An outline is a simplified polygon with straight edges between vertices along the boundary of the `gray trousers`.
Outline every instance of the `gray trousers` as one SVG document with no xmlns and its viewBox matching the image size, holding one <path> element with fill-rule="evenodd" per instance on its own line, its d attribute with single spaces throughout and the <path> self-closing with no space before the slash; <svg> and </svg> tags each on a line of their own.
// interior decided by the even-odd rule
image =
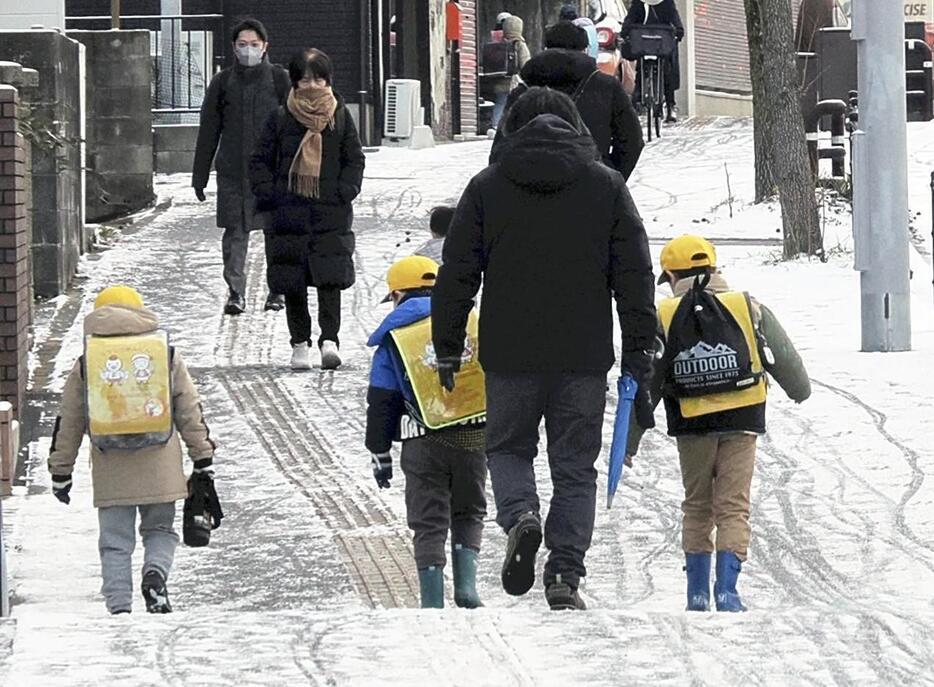
<svg viewBox="0 0 934 687">
<path fill-rule="evenodd" d="M 413 533 L 415 559 L 419 569 L 435 566 L 442 567 L 446 564 L 445 545 L 449 528 L 453 544 L 479 551 L 481 547 L 483 524 L 486 513 L 485 485 L 487 472 L 485 457 L 482 450 L 469 450 L 453 448 L 424 437 L 404 441 L 400 461 L 406 478 L 405 495 L 408 524 Z"/>
<path fill-rule="evenodd" d="M 222 250 L 224 267 L 223 276 L 230 290 L 244 296 L 247 284 L 246 263 L 249 248 L 250 232 L 242 227 L 229 227 L 224 229 L 222 241 Z"/>
<path fill-rule="evenodd" d="M 486 447 L 489 469 L 497 510 L 497 522 L 508 533 L 522 512 L 540 512 L 533 462 L 538 450 L 539 424 L 544 417 L 549 463 L 553 485 L 553 494 L 544 528 L 544 542 L 550 553 L 544 569 L 544 582 L 547 586 L 560 574 L 561 580 L 576 588 L 586 572 L 584 557 L 592 542 L 596 500 L 596 460 L 600 452 L 606 396 L 606 374 L 566 373 L 496 373 L 487 371 L 486 376 L 487 410 Z"/>
<path fill-rule="evenodd" d="M 138 508 L 140 515 L 139 532 L 143 542 L 144 552 L 143 576 L 151 570 L 156 570 L 168 579 L 179 538 L 173 528 L 175 513 L 175 502 L 136 506 L 112 506 L 98 509 L 100 531 L 99 542 L 103 582 L 102 591 L 109 611 L 131 609 L 133 591 L 132 558 L 136 542 L 136 513 Z"/>
</svg>

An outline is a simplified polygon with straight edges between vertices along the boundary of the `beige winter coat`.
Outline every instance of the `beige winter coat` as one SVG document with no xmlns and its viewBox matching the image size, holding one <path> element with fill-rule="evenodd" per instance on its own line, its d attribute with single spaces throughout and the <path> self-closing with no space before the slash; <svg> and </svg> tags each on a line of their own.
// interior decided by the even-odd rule
<svg viewBox="0 0 934 687">
<path fill-rule="evenodd" d="M 130 451 L 101 451 L 92 445 L 91 458 L 94 504 L 97 508 L 124 505 L 141 505 L 171 502 L 185 498 L 187 494 L 186 478 L 183 471 L 181 441 L 185 443 L 192 461 L 213 457 L 215 447 L 203 417 L 200 397 L 180 356 L 176 351 L 172 364 L 173 419 L 176 430 L 166 445 Z M 88 425 L 84 374 L 80 359 L 74 366 L 67 380 L 63 393 L 61 408 L 48 461 L 51 474 L 66 476 L 71 474 Z M 126 335 L 150 332 L 158 328 L 158 318 L 148 310 L 113 306 L 106 306 L 92 312 L 84 319 L 85 334 L 106 335 Z"/>
</svg>

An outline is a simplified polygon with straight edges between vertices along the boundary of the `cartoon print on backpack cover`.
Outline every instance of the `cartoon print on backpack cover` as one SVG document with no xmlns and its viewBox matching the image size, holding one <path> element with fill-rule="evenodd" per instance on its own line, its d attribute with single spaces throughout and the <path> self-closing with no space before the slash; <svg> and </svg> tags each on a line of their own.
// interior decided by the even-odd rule
<svg viewBox="0 0 934 687">
<path fill-rule="evenodd" d="M 171 361 L 167 335 L 163 330 L 144 334 L 123 336 L 86 336 L 84 362 L 86 368 L 89 433 L 95 446 L 102 449 L 134 449 L 163 444 L 171 437 L 173 425 L 171 414 Z"/>
</svg>

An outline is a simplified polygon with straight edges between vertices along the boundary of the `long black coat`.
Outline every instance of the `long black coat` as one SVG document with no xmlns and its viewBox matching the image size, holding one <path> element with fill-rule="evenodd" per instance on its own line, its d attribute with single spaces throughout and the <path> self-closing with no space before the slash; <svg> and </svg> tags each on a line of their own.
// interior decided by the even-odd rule
<svg viewBox="0 0 934 687">
<path fill-rule="evenodd" d="M 624 35 L 631 26 L 641 24 L 668 24 L 679 30 L 682 35 L 684 30 L 683 23 L 676 6 L 674 0 L 663 0 L 658 5 L 652 6 L 645 5 L 641 0 L 633 0 L 629 10 L 623 22 L 621 31 Z M 672 92 L 680 89 L 680 64 L 678 47 L 676 46 L 670 61 L 670 71 L 666 72 L 667 88 Z"/>
<path fill-rule="evenodd" d="M 353 255 L 355 239 L 352 229 L 352 202 L 361 190 L 365 159 L 354 120 L 339 96 L 334 125 L 322 133 L 323 145 L 319 199 L 303 198 L 288 191 L 289 169 L 307 130 L 283 107 L 267 118 L 250 163 L 250 177 L 258 211 L 271 211 L 272 218 L 266 244 L 267 272 L 271 291 L 291 294 L 310 286 L 347 289 L 355 282 Z"/>
<path fill-rule="evenodd" d="M 604 162 L 621 173 L 627 180 L 635 168 L 644 146 L 641 124 L 628 95 L 618 79 L 598 71 L 595 60 L 582 52 L 559 49 L 548 49 L 532 58 L 521 70 L 522 84 L 512 91 L 507 102 L 507 108 L 531 86 L 549 87 L 563 92 L 574 98 L 580 115 L 590 132 Z M 497 136 L 490 159 L 494 159 L 502 136 Z"/>
<path fill-rule="evenodd" d="M 506 138 L 498 161 L 474 177 L 464 191 L 444 244 L 443 261 L 432 296 L 433 343 L 438 357 L 460 357 L 468 314 L 482 281 L 483 297 L 480 318 L 480 360 L 485 370 L 497 372 L 607 372 L 614 360 L 612 302 L 615 297 L 622 330 L 622 350 L 644 350 L 653 344 L 657 325 L 654 303 L 654 282 L 648 243 L 644 227 L 621 175 L 597 161 L 592 139 L 555 115 L 542 115 Z"/>
<path fill-rule="evenodd" d="M 218 193 L 216 215 L 218 227 L 252 230 L 258 228 L 248 174 L 250 157 L 263 124 L 269 115 L 285 102 L 290 86 L 287 71 L 265 60 L 255 67 L 245 67 L 239 64 L 221 71 L 212 78 L 202 105 L 193 169 L 192 187 L 202 189 L 207 185 L 213 160 L 216 171 Z"/>
</svg>

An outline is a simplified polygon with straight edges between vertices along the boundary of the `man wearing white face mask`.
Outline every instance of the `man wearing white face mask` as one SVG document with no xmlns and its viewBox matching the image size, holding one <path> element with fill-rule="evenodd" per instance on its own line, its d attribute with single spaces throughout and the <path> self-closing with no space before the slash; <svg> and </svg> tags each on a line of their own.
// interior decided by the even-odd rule
<svg viewBox="0 0 934 687">
<path fill-rule="evenodd" d="M 286 70 L 270 62 L 266 54 L 269 44 L 266 29 L 257 19 L 244 19 L 233 30 L 232 35 L 235 64 L 217 73 L 212 79 L 202 104 L 199 130 L 193 169 L 192 185 L 198 199 L 203 202 L 213 160 L 217 181 L 217 226 L 224 229 L 223 242 L 224 277 L 229 290 L 224 312 L 229 315 L 239 315 L 245 311 L 246 272 L 245 267 L 251 230 L 266 229 L 264 216 L 255 213 L 255 203 L 248 177 L 248 167 L 255 141 L 266 118 L 286 101 L 291 85 Z M 278 311 L 284 307 L 284 296 L 269 292 L 264 309 Z"/>
</svg>

